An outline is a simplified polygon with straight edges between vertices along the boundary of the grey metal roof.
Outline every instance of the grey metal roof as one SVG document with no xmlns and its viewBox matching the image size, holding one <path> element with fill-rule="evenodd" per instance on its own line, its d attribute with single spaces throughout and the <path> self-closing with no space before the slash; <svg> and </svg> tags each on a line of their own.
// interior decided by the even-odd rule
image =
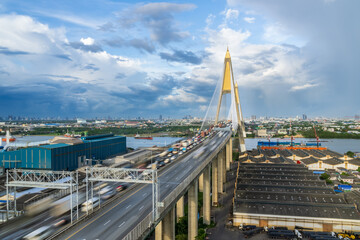
<svg viewBox="0 0 360 240">
<path fill-rule="evenodd" d="M 345 199 L 343 194 L 335 194 L 332 188 L 327 186 L 325 181 L 321 180 L 303 165 L 295 164 L 248 163 L 240 164 L 236 188 L 234 203 L 234 214 L 239 213 L 248 213 L 287 216 L 299 216 L 321 218 L 355 219 L 360 220 L 360 215 L 354 204 L 349 202 Z M 333 158 L 322 162 L 330 164 L 342 162 L 341 160 Z M 307 159 L 308 162 L 318 160 L 312 157 Z"/>
<path fill-rule="evenodd" d="M 311 157 L 309 158 L 301 159 L 301 163 L 302 162 L 307 165 L 315 163 L 317 163 L 319 160 L 313 157 Z"/>
<path fill-rule="evenodd" d="M 345 161 L 335 158 L 330 158 L 332 159 L 323 160 L 323 164 L 324 163 L 331 165 L 338 165 L 343 163 Z"/>
</svg>

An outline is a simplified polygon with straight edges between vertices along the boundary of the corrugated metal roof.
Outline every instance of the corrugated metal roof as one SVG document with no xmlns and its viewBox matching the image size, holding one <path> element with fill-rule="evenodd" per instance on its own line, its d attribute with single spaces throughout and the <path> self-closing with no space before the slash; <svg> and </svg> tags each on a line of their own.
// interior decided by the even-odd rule
<svg viewBox="0 0 360 240">
<path fill-rule="evenodd" d="M 41 148 L 52 149 L 57 148 L 70 146 L 68 144 L 60 143 L 57 144 L 53 144 L 49 145 L 38 146 Z"/>
<path fill-rule="evenodd" d="M 100 142 L 102 141 L 115 139 L 122 138 L 125 140 L 127 138 L 124 136 L 114 136 L 110 137 L 106 137 L 97 139 L 85 140 L 86 139 L 82 140 L 85 142 L 83 143 L 90 142 Z"/>
</svg>

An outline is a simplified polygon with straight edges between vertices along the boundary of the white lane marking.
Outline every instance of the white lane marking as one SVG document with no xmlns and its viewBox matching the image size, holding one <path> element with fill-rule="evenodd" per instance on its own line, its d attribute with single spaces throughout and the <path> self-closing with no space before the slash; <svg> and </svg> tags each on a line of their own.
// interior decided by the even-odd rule
<svg viewBox="0 0 360 240">
<path fill-rule="evenodd" d="M 166 187 L 169 187 L 169 184 L 167 184 Z"/>
<path fill-rule="evenodd" d="M 141 196 L 146 196 L 148 194 L 146 193 L 145 193 Z"/>
<path fill-rule="evenodd" d="M 138 209 L 140 210 L 138 211 L 141 211 L 142 208 L 143 210 L 144 206 L 144 205 Z"/>
<path fill-rule="evenodd" d="M 131 204 L 127 206 L 126 209 L 128 209 L 131 205 Z"/>
<path fill-rule="evenodd" d="M 108 224 L 111 220 L 108 221 L 104 224 L 104 226 Z"/>
<path fill-rule="evenodd" d="M 123 226 L 125 223 L 125 221 L 123 222 L 119 225 L 119 228 Z"/>
<path fill-rule="evenodd" d="M 49 217 L 44 220 L 42 221 L 44 222 L 50 219 L 52 217 Z"/>
</svg>

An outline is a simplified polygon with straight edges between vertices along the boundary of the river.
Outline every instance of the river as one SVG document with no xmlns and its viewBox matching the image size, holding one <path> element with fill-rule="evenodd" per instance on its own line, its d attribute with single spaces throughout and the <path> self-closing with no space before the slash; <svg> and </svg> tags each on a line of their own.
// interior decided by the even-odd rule
<svg viewBox="0 0 360 240">
<path fill-rule="evenodd" d="M 327 141 L 325 142 L 321 142 L 322 147 L 327 147 L 332 150 L 342 154 L 348 151 L 356 152 L 360 152 L 360 139 L 321 139 L 321 141 Z M 133 137 L 127 137 L 127 146 L 135 149 L 141 147 L 161 146 L 165 146 L 174 143 L 182 138 L 170 137 L 154 137 L 153 140 L 136 139 Z M 39 142 L 48 140 L 53 138 L 55 136 L 25 136 L 21 137 L 17 137 L 16 142 L 14 143 L 25 144 L 32 142 Z M 264 138 L 246 138 L 245 140 L 246 148 L 249 150 L 257 147 L 257 141 L 268 141 Z M 293 141 L 303 143 L 310 141 L 315 141 L 315 139 L 297 138 Z M 278 139 L 281 141 L 290 141 L 290 139 Z M 273 141 L 279 140 L 276 138 L 269 140 Z M 4 141 L 2 145 L 5 145 Z"/>
<path fill-rule="evenodd" d="M 347 152 L 348 151 L 356 152 L 360 152 L 360 139 L 321 139 L 321 141 L 325 141 L 326 142 L 321 142 L 321 147 L 326 147 L 332 150 L 342 154 Z M 260 141 L 268 141 L 268 139 L 264 138 L 246 138 L 245 141 L 246 148 L 249 150 L 257 147 L 257 142 Z M 303 138 L 296 138 L 293 142 L 300 143 L 305 143 L 309 141 L 315 141 L 315 139 Z M 289 141 L 290 143 L 290 139 L 284 139 L 273 138 L 269 140 L 275 142 L 278 140 L 281 141 Z"/>
</svg>

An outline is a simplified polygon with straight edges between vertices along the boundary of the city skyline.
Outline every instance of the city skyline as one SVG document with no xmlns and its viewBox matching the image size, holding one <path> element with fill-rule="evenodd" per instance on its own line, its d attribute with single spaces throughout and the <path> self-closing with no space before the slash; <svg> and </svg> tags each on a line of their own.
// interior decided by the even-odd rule
<svg viewBox="0 0 360 240">
<path fill-rule="evenodd" d="M 353 1 L 320 0 L 314 1 L 226 1 L 169 2 L 97 1 L 75 2 L 3 1 L 0 5 L 0 98 L 2 104 L 2 116 L 66 117 L 77 116 L 85 118 L 93 118 L 97 116 L 149 117 L 162 115 L 177 118 L 188 115 L 202 118 L 221 74 L 221 69 L 227 45 L 233 60 L 235 79 L 239 85 L 239 93 L 245 116 L 296 116 L 305 113 L 309 116 L 325 116 L 330 117 L 353 116 L 360 113 L 358 91 L 360 84 L 357 80 L 360 76 L 358 66 L 360 31 L 356 26 L 359 19 L 356 10 L 360 3 Z"/>
</svg>

